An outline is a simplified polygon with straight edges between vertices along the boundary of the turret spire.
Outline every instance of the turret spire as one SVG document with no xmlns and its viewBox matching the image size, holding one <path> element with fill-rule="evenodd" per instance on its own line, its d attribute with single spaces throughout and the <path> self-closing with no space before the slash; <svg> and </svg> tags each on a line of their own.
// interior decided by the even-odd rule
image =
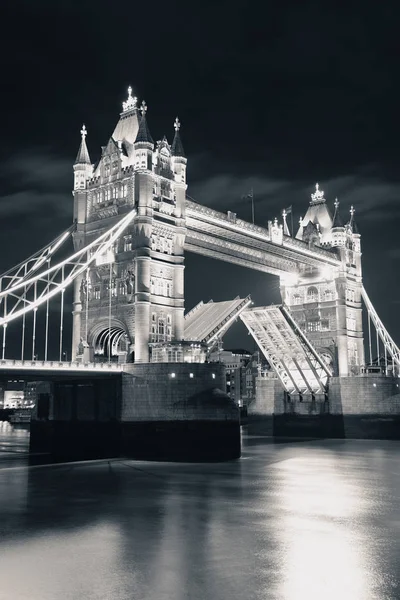
<svg viewBox="0 0 400 600">
<path fill-rule="evenodd" d="M 140 122 L 139 128 L 135 142 L 135 143 L 142 142 L 151 143 L 149 144 L 154 145 L 154 142 L 148 127 L 146 118 L 147 106 L 143 99 L 140 109 L 142 116 Z"/>
<path fill-rule="evenodd" d="M 339 227 L 343 227 L 343 223 L 339 213 L 339 202 L 337 198 L 336 197 L 334 204 L 335 209 L 334 214 L 332 226 L 332 228 Z"/>
<path fill-rule="evenodd" d="M 359 234 L 358 228 L 354 218 L 355 208 L 354 210 L 353 204 L 350 208 L 350 216 L 351 214 L 350 220 L 348 225 L 351 230 L 352 233 L 355 234 Z"/>
<path fill-rule="evenodd" d="M 175 134 L 171 149 L 172 151 L 172 155 L 174 156 L 185 157 L 185 154 L 179 132 L 181 124 L 177 116 L 174 123 Z"/>
<path fill-rule="evenodd" d="M 286 209 L 283 209 L 282 213 L 283 221 L 283 231 L 284 235 L 290 236 L 290 232 L 288 227 L 286 219 L 287 217 L 287 213 Z"/>
<path fill-rule="evenodd" d="M 76 159 L 75 164 L 86 164 L 90 165 L 91 163 L 86 143 L 86 140 L 87 130 L 84 124 L 83 124 L 80 132 L 81 134 L 81 142 Z"/>
</svg>

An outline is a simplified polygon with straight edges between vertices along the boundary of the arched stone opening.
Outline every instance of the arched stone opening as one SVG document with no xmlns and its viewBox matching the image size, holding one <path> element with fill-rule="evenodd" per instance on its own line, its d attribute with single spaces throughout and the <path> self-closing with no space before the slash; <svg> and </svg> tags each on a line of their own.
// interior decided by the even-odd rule
<svg viewBox="0 0 400 600">
<path fill-rule="evenodd" d="M 110 326 L 103 324 L 96 327 L 91 336 L 91 345 L 93 349 L 94 357 L 95 361 L 101 362 L 102 361 L 125 362 L 129 360 L 130 342 L 129 337 L 122 324 L 113 322 Z"/>
</svg>

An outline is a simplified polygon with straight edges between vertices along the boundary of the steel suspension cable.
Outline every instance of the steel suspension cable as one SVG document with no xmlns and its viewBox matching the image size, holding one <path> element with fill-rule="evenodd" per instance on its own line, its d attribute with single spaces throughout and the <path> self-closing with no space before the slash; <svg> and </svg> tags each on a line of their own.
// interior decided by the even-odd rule
<svg viewBox="0 0 400 600">
<path fill-rule="evenodd" d="M 61 289 L 61 298 L 60 319 L 60 337 L 59 358 L 60 363 L 62 360 L 62 354 L 63 332 L 63 324 L 64 302 L 64 297 L 65 289 Z M 64 264 L 62 267 L 62 282 L 64 279 Z"/>
<path fill-rule="evenodd" d="M 35 351 L 36 331 L 36 325 L 37 311 L 37 307 L 34 307 L 33 312 L 33 321 L 32 342 L 32 361 L 36 360 L 35 359 Z M 37 296 L 37 283 L 35 280 L 34 287 L 34 302 L 36 302 Z"/>
<path fill-rule="evenodd" d="M 112 262 L 110 262 L 109 283 L 109 313 L 108 317 L 109 323 L 108 343 L 109 349 L 108 348 L 109 355 L 109 363 L 111 363 L 111 317 L 112 313 L 111 309 L 112 295 Z"/>
<path fill-rule="evenodd" d="M 48 342 L 49 320 L 49 298 L 47 298 L 46 305 L 46 316 L 45 337 L 45 351 L 44 360 L 47 361 L 48 353 Z M 47 281 L 48 287 L 50 284 L 50 273 L 48 273 Z M 47 262 L 48 264 L 48 268 L 50 268 L 51 259 L 48 259 Z"/>
<path fill-rule="evenodd" d="M 26 318 L 26 313 L 23 314 L 22 328 L 22 332 L 21 349 L 21 359 L 23 362 L 24 358 L 24 354 L 25 338 Z M 24 297 L 26 297 L 26 288 L 25 286 L 24 293 Z"/>
<path fill-rule="evenodd" d="M 369 311 L 368 312 L 368 326 L 369 344 L 369 349 L 370 361 L 370 365 L 372 365 L 372 349 L 371 330 L 371 319 Z"/>
<path fill-rule="evenodd" d="M 3 326 L 3 334 L 2 353 L 2 360 L 6 359 L 5 358 L 5 351 L 6 339 L 7 323 L 4 323 Z M 7 311 L 7 297 L 5 297 L 4 302 L 4 317 L 6 317 Z"/>
</svg>

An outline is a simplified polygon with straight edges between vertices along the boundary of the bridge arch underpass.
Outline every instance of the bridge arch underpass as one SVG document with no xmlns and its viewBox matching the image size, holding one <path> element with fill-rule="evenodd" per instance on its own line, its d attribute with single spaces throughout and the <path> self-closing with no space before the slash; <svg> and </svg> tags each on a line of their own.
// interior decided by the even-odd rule
<svg viewBox="0 0 400 600">
<path fill-rule="evenodd" d="M 129 350 L 129 338 L 124 328 L 115 325 L 110 328 L 104 325 L 93 337 L 93 347 L 95 356 L 101 356 L 105 358 L 111 358 L 127 354 Z"/>
</svg>

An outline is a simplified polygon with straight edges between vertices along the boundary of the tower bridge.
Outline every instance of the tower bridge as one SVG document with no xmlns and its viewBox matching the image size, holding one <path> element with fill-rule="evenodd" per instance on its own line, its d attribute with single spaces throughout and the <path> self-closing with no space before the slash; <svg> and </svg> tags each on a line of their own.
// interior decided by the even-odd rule
<svg viewBox="0 0 400 600">
<path fill-rule="evenodd" d="M 73 226 L 44 248 L 0 277 L 0 303 L 2 345 L 0 370 L 27 369 L 71 371 L 77 370 L 98 371 L 105 362 L 121 373 L 143 372 L 145 364 L 153 372 L 163 364 L 165 378 L 179 362 L 183 365 L 205 364 L 208 355 L 236 319 L 241 318 L 275 372 L 281 391 L 300 397 L 322 395 L 326 402 L 332 382 L 365 377 L 374 355 L 384 354 L 384 376 L 392 378 L 400 374 L 400 351 L 375 311 L 362 283 L 361 240 L 352 206 L 348 221 L 343 221 L 337 199 L 331 210 L 318 183 L 297 232 L 289 232 L 284 213 L 283 222 L 270 218 L 267 228 L 246 222 L 230 211 L 226 214 L 204 206 L 188 196 L 186 177 L 187 161 L 182 142 L 178 117 L 174 123 L 174 136 L 171 145 L 165 136 L 155 143 L 150 132 L 145 101 L 140 106 L 130 87 L 118 121 L 97 163 L 93 164 L 88 151 L 86 126 L 81 129 L 81 142 L 74 166 L 73 207 Z M 184 278 L 184 252 L 192 252 L 279 276 L 282 307 L 253 307 L 250 298 L 200 305 L 185 315 Z M 66 335 L 64 331 L 64 291 L 73 286 L 73 326 L 70 364 L 62 363 L 62 350 Z M 49 304 L 56 297 L 61 298 L 59 357 L 49 358 Z M 20 322 L 22 355 L 13 358 L 7 354 L 7 327 L 12 322 Z M 38 310 L 45 312 L 45 347 L 39 350 L 36 339 Z M 73 237 L 74 253 L 66 259 L 57 260 L 58 253 Z M 368 319 L 368 340 L 365 344 L 363 326 L 363 309 Z M 41 364 L 35 360 L 38 351 L 45 357 Z M 28 315 L 33 323 L 28 333 Z M 32 356 L 26 357 L 27 345 Z M 370 355 L 365 358 L 365 345 Z"/>
</svg>

